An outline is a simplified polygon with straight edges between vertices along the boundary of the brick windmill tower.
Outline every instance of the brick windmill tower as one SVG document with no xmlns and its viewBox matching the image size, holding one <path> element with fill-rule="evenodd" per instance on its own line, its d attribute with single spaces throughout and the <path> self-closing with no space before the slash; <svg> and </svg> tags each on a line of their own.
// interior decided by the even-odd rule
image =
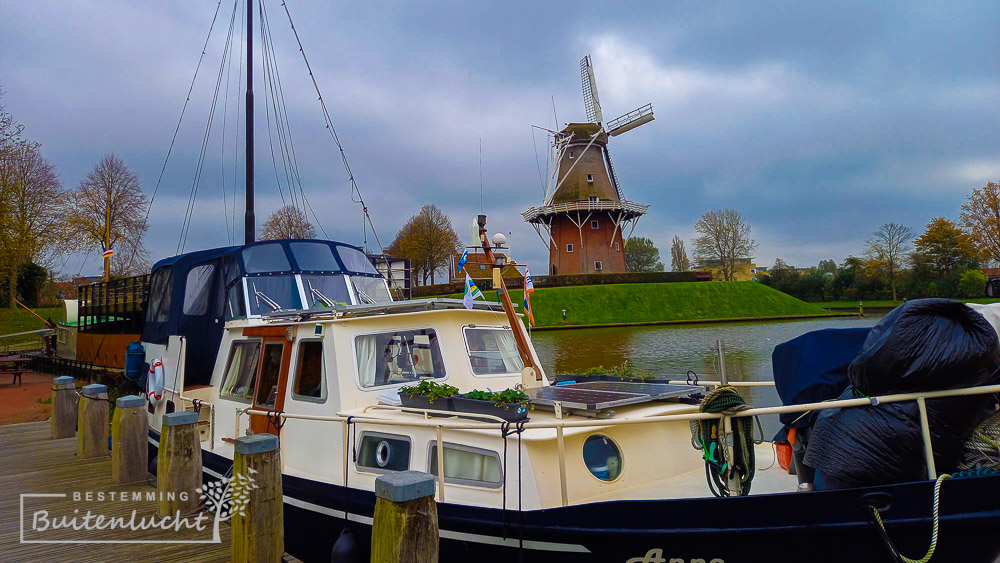
<svg viewBox="0 0 1000 563">
<path fill-rule="evenodd" d="M 535 229 L 550 251 L 549 274 L 610 273 L 625 272 L 624 244 L 626 228 L 631 233 L 640 217 L 646 213 L 648 205 L 625 200 L 616 176 L 607 145 L 610 138 L 654 120 L 651 104 L 647 104 L 604 124 L 590 55 L 581 60 L 581 76 L 588 123 L 570 123 L 560 132 L 551 132 L 554 169 L 550 177 L 543 205 L 529 209 L 521 214 Z"/>
</svg>

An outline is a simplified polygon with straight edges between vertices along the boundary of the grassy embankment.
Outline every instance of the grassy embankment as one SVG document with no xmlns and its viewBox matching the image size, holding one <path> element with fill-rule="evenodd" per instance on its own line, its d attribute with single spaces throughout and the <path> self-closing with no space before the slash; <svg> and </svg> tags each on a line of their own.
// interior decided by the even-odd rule
<svg viewBox="0 0 1000 563">
<path fill-rule="evenodd" d="M 0 309 L 0 336 L 10 334 L 43 329 L 45 323 L 21 307 L 17 308 L 6 308 Z M 37 335 L 24 335 L 17 337 L 0 339 L 0 348 L 13 344 L 18 344 L 40 340 Z M 40 308 L 33 310 L 43 318 L 58 321 L 61 317 L 61 308 Z"/>
<path fill-rule="evenodd" d="M 830 302 L 816 302 L 811 304 L 824 308 L 856 308 L 860 305 L 858 301 L 832 301 Z M 904 301 L 880 300 L 876 300 L 868 301 L 863 301 L 865 307 L 895 307 L 902 304 Z M 982 297 L 984 298 L 964 299 L 959 300 L 965 303 L 988 304 L 1000 302 L 1000 298 Z"/>
<path fill-rule="evenodd" d="M 531 298 L 537 328 L 667 323 L 702 322 L 770 318 L 829 316 L 829 312 L 813 304 L 807 303 L 756 282 L 692 282 L 676 283 L 621 284 L 548 288 L 537 288 Z M 514 289 L 510 295 L 520 309 L 523 305 L 523 292 Z M 496 300 L 495 291 L 483 292 L 491 300 Z M 562 309 L 566 309 L 566 321 L 562 320 Z M 447 297 L 461 298 L 462 294 L 452 294 Z"/>
</svg>

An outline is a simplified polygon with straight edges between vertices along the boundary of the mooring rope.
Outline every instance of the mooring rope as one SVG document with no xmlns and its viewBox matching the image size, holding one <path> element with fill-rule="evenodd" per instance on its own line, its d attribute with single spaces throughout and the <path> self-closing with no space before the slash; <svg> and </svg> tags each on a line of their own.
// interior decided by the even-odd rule
<svg viewBox="0 0 1000 563">
<path fill-rule="evenodd" d="M 878 509 L 871 505 L 868 506 L 874 517 L 880 529 L 880 533 L 887 546 L 894 557 L 907 563 L 927 563 L 932 557 L 937 546 L 939 527 L 939 511 L 940 489 L 942 482 L 946 479 L 952 476 L 949 474 L 942 474 L 937 478 L 934 488 L 933 503 L 932 530 L 931 541 L 927 552 L 922 559 L 911 559 L 904 556 L 899 552 L 888 536 L 887 531 L 879 513 Z"/>
<path fill-rule="evenodd" d="M 740 417 L 732 419 L 733 449 L 733 460 L 727 459 L 726 439 L 721 420 L 717 419 L 690 422 L 692 447 L 702 450 L 706 466 L 706 479 L 714 496 L 730 496 L 734 493 L 729 488 L 728 479 L 735 476 L 739 481 L 739 495 L 748 495 L 755 472 L 755 459 L 753 431 L 753 424 L 749 417 Z M 719 413 L 731 416 L 750 408 L 734 386 L 725 385 L 717 388 L 707 394 L 699 407 L 700 412 Z"/>
</svg>

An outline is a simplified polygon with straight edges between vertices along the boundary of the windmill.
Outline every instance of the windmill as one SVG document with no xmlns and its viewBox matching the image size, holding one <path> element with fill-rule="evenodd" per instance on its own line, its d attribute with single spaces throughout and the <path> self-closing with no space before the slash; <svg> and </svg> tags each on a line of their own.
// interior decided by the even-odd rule
<svg viewBox="0 0 1000 563">
<path fill-rule="evenodd" d="M 606 273 L 625 272 L 624 245 L 626 228 L 631 233 L 640 217 L 646 213 L 648 205 L 625 200 L 607 146 L 609 138 L 636 128 L 654 119 L 651 103 L 644 105 L 604 124 L 592 61 L 588 54 L 580 63 L 584 104 L 588 121 L 583 123 L 569 123 L 560 131 L 551 131 L 552 160 L 556 163 L 549 177 L 542 205 L 528 209 L 522 215 L 534 228 L 550 252 L 549 274 Z"/>
</svg>

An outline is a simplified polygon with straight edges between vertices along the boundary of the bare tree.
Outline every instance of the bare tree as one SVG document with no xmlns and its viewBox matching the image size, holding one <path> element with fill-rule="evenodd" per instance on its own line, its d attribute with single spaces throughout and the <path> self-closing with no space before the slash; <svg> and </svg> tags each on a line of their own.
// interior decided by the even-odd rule
<svg viewBox="0 0 1000 563">
<path fill-rule="evenodd" d="M 886 223 L 879 228 L 866 243 L 868 247 L 868 254 L 869 258 L 890 284 L 892 292 L 892 299 L 896 301 L 896 283 L 911 247 L 909 242 L 913 237 L 911 228 L 898 223 Z"/>
<path fill-rule="evenodd" d="M 141 189 L 137 176 L 129 170 L 124 162 L 113 154 L 104 156 L 70 196 L 65 222 L 67 246 L 75 250 L 97 250 L 102 252 L 110 246 L 115 251 L 110 270 L 113 275 L 134 275 L 147 270 L 149 265 L 143 243 L 143 239 L 148 229 L 143 220 L 147 200 Z"/>
<path fill-rule="evenodd" d="M 274 212 L 266 219 L 261 228 L 260 239 L 265 240 L 308 238 L 315 238 L 316 234 L 314 227 L 309 221 L 305 213 L 292 205 L 285 205 Z"/>
<path fill-rule="evenodd" d="M 671 253 L 671 267 L 672 271 L 679 272 L 690 271 L 690 262 L 686 252 L 684 242 L 680 237 L 675 235 L 672 240 Z"/>
<path fill-rule="evenodd" d="M 8 280 L 10 305 L 14 306 L 18 276 L 22 266 L 30 262 L 46 267 L 62 248 L 53 234 L 57 229 L 62 195 L 61 186 L 52 164 L 42 157 L 38 143 L 8 137 L 0 140 L 0 216 L 0 247 L 5 248 L 0 260 Z"/>
<path fill-rule="evenodd" d="M 969 231 L 975 244 L 981 255 L 986 256 L 993 262 L 1000 262 L 1000 184 L 993 182 L 988 182 L 983 188 L 974 190 L 968 197 L 968 202 L 963 205 L 960 218 L 964 225 Z"/>
<path fill-rule="evenodd" d="M 696 231 L 703 235 L 695 239 L 695 256 L 701 266 L 718 267 L 725 281 L 733 281 L 740 259 L 752 259 L 752 254 L 757 245 L 750 237 L 750 226 L 746 224 L 738 211 L 728 208 L 723 210 L 705 212 L 695 226 Z"/>
<path fill-rule="evenodd" d="M 422 283 L 426 284 L 429 276 L 431 284 L 435 283 L 435 271 L 448 267 L 452 256 L 460 246 L 460 242 L 449 218 L 433 205 L 424 205 L 419 213 L 408 220 L 397 234 L 395 240 L 386 250 L 388 254 L 398 257 L 410 259 L 413 270 L 421 273 Z"/>
</svg>

